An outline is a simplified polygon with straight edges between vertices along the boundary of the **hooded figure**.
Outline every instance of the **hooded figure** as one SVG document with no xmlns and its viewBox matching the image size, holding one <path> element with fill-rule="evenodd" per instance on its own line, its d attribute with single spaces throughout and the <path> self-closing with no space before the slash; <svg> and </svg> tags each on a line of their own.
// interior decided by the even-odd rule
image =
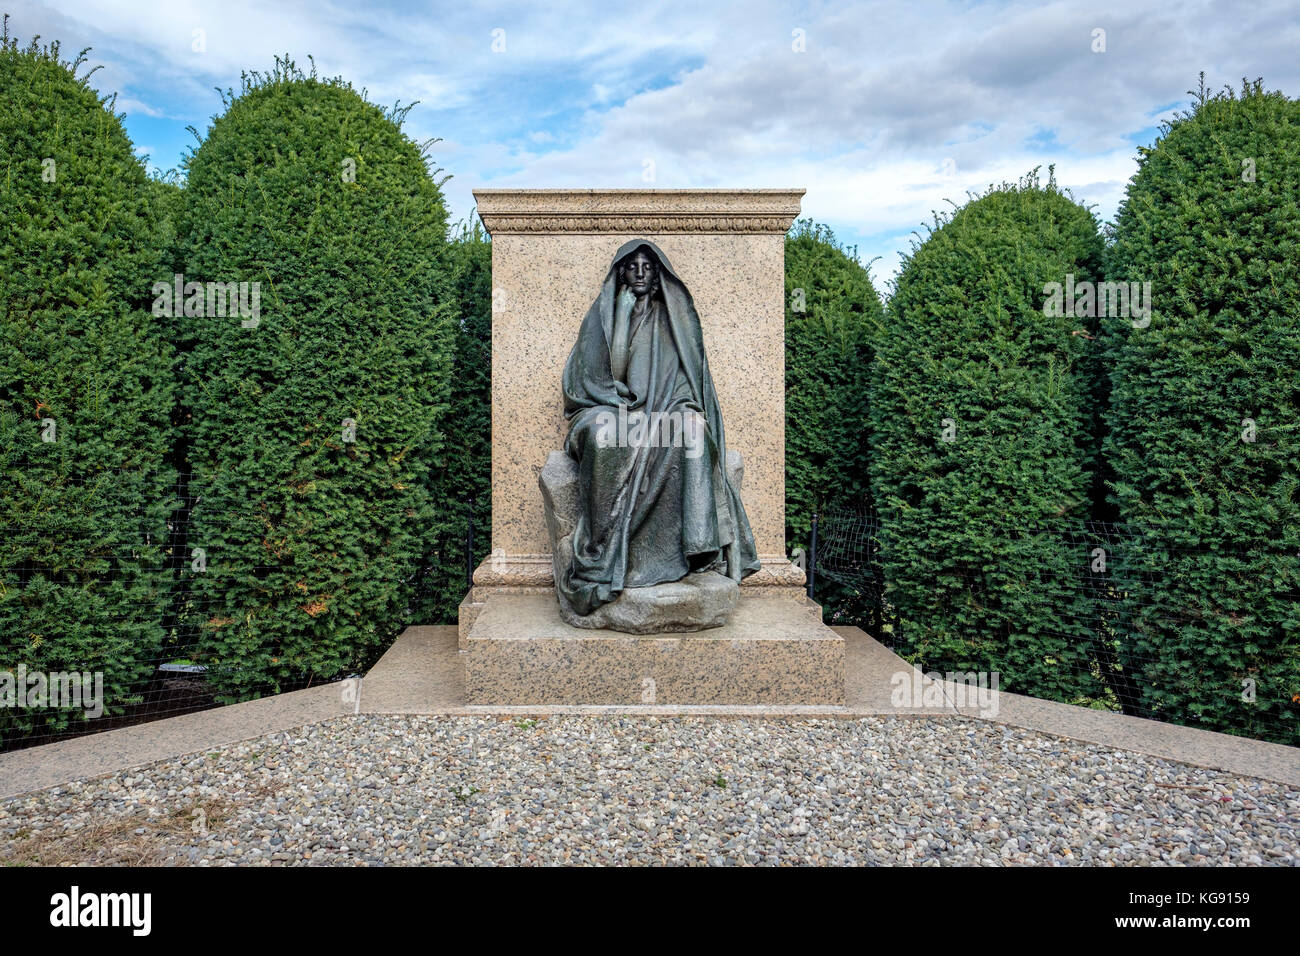
<svg viewBox="0 0 1300 956">
<path fill-rule="evenodd" d="M 623 589 L 676 581 L 695 571 L 715 571 L 738 581 L 760 568 L 753 535 L 738 493 L 727 478 L 723 421 L 704 350 L 700 321 L 690 294 L 657 245 L 635 239 L 619 248 L 598 297 L 585 316 L 563 374 L 565 413 L 571 425 L 564 451 L 579 464 L 579 515 L 573 534 L 573 561 L 556 584 L 562 598 L 581 617 L 614 600 Z"/>
</svg>

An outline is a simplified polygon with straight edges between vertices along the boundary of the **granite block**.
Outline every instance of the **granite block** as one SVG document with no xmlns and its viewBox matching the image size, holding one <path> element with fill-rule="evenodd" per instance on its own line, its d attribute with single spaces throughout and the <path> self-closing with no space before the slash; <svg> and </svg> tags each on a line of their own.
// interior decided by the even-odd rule
<svg viewBox="0 0 1300 956">
<path fill-rule="evenodd" d="M 779 599 L 741 601 L 729 621 L 720 627 L 682 635 L 637 635 L 609 630 L 578 630 L 563 622 L 555 595 L 491 593 L 462 647 L 467 705 L 587 704 L 591 705 L 662 704 L 845 705 L 845 653 L 843 637 L 821 623 L 819 609 L 798 601 Z"/>
</svg>

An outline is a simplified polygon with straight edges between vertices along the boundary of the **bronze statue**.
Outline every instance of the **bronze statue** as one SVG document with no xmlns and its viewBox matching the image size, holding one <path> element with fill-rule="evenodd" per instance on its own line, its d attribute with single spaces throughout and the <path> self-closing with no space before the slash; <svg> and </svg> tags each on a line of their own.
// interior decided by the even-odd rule
<svg viewBox="0 0 1300 956">
<path fill-rule="evenodd" d="M 557 589 L 568 613 L 585 616 L 618 599 L 625 589 L 650 587 L 701 573 L 717 574 L 736 582 L 759 569 L 754 539 L 737 487 L 729 479 L 722 417 L 704 349 L 701 325 L 691 295 L 657 245 L 635 239 L 618 249 L 598 296 L 585 317 L 563 373 L 564 411 L 571 425 L 564 451 L 577 467 L 576 519 L 572 532 L 572 560 L 557 566 Z"/>
</svg>

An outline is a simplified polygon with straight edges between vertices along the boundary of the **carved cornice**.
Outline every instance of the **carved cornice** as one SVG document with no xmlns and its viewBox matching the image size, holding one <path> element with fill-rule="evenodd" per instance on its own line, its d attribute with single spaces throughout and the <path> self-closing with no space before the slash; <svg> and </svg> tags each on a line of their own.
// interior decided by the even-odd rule
<svg viewBox="0 0 1300 956">
<path fill-rule="evenodd" d="M 631 234 L 784 234 L 798 215 L 804 190 L 510 190 L 487 189 L 474 191 L 480 216 L 491 235 L 555 233 L 627 235 Z"/>
<path fill-rule="evenodd" d="M 547 234 L 564 233 L 587 234 L 666 234 L 687 233 L 784 234 L 789 228 L 794 216 L 745 217 L 725 216 L 658 216 L 644 214 L 640 215 L 580 216 L 484 216 L 484 222 L 490 234 L 497 236 L 509 234 Z"/>
</svg>

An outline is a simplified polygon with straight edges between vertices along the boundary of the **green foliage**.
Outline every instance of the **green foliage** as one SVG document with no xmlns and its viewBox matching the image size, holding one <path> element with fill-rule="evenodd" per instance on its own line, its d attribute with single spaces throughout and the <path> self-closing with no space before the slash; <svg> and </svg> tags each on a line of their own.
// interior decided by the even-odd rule
<svg viewBox="0 0 1300 956">
<path fill-rule="evenodd" d="M 471 509 L 474 523 L 474 567 L 487 555 L 491 539 L 491 334 L 492 307 L 491 286 L 491 242 L 477 220 L 472 228 L 464 227 L 454 241 L 448 244 L 458 316 L 452 378 L 455 383 L 446 420 L 446 442 L 433 476 L 433 497 L 438 507 L 439 523 L 420 590 L 421 603 L 415 619 L 422 623 L 448 624 L 457 622 L 458 604 L 466 595 L 465 550 Z"/>
<path fill-rule="evenodd" d="M 202 143 L 186 160 L 187 183 L 179 236 L 188 279 L 200 282 L 260 282 L 258 320 L 203 311 L 177 320 L 186 346 L 184 388 L 196 504 L 189 546 L 205 550 L 207 569 L 194 574 L 195 595 L 204 612 L 199 655 L 227 701 L 308 678 L 328 678 L 368 665 L 409 621 L 415 580 L 435 516 L 429 474 L 443 448 L 440 419 L 447 406 L 453 340 L 443 195 L 425 167 L 425 150 L 401 133 L 402 109 L 385 114 L 342 81 L 303 74 L 286 59 L 268 74 L 247 74 Z"/>
<path fill-rule="evenodd" d="M 1118 318 L 1104 323 L 1112 391 L 1105 450 L 1114 474 L 1111 501 L 1142 544 L 1118 572 L 1130 595 L 1131 634 L 1124 646 L 1127 665 L 1137 678 L 1147 715 L 1300 744 L 1300 709 L 1292 700 L 1300 691 L 1300 484 L 1300 102 L 1263 89 L 1258 82 L 1210 96 L 1202 85 L 1193 108 L 1164 126 L 1156 145 L 1139 156 L 1139 167 L 1117 216 L 1108 264 L 1110 279 L 1151 283 L 1153 307 L 1148 327 Z M 1246 441 L 1248 418 L 1255 423 L 1254 441 Z M 1255 702 L 1242 698 L 1254 681 Z"/>
<path fill-rule="evenodd" d="M 786 536 L 788 548 L 809 550 L 812 516 L 834 510 L 863 511 L 870 510 L 869 473 L 868 387 L 872 336 L 878 332 L 884 312 L 867 270 L 856 261 L 856 250 L 841 247 L 828 227 L 805 219 L 797 222 L 785 242 Z M 817 597 L 828 620 L 859 620 L 861 599 L 852 588 L 824 575 L 818 578 Z"/>
<path fill-rule="evenodd" d="M 881 302 L 868 273 L 855 259 L 855 251 L 840 247 L 830 229 L 806 219 L 796 223 L 785 243 L 786 324 L 785 329 L 786 423 L 786 538 L 792 544 L 807 545 L 812 514 L 834 508 L 869 510 L 867 404 L 869 367 L 872 360 L 872 339 L 883 317 Z"/>
<path fill-rule="evenodd" d="M 58 45 L 18 47 L 5 26 L 0 54 L 0 385 L 0 671 L 102 672 L 106 714 L 119 712 L 135 686 L 148 677 L 163 636 L 160 611 L 167 594 L 166 558 L 168 489 L 175 479 L 164 463 L 172 441 L 173 357 L 160 324 L 148 311 L 150 285 L 160 274 L 161 253 L 146 175 L 118 118 L 77 71 L 84 60 L 61 61 Z M 79 718 L 82 711 L 0 707 L 0 733 L 57 732 Z"/>
<path fill-rule="evenodd" d="M 1044 314 L 1046 284 L 1096 279 L 1103 248 L 1093 215 L 1050 182 L 1040 186 L 1035 171 L 1017 185 L 1005 184 L 968 203 L 937 226 L 907 257 L 887 309 L 884 334 L 878 339 L 870 398 L 873 439 L 871 470 L 875 502 L 882 519 L 887 595 L 901 619 L 901 651 L 926 665 L 959 671 L 1000 671 L 1003 688 L 1066 701 L 1103 692 L 1090 674 L 1091 617 L 1077 579 L 1086 557 L 1062 547 L 1063 534 L 1087 514 L 1090 450 L 1090 321 L 1072 316 Z"/>
<path fill-rule="evenodd" d="M 148 180 L 147 187 L 150 197 L 150 203 L 154 211 L 158 240 L 173 271 L 183 271 L 181 265 L 169 261 L 175 254 L 177 245 L 176 234 L 176 227 L 184 207 L 184 193 L 183 188 L 175 171 L 160 175 L 156 169 Z"/>
</svg>

